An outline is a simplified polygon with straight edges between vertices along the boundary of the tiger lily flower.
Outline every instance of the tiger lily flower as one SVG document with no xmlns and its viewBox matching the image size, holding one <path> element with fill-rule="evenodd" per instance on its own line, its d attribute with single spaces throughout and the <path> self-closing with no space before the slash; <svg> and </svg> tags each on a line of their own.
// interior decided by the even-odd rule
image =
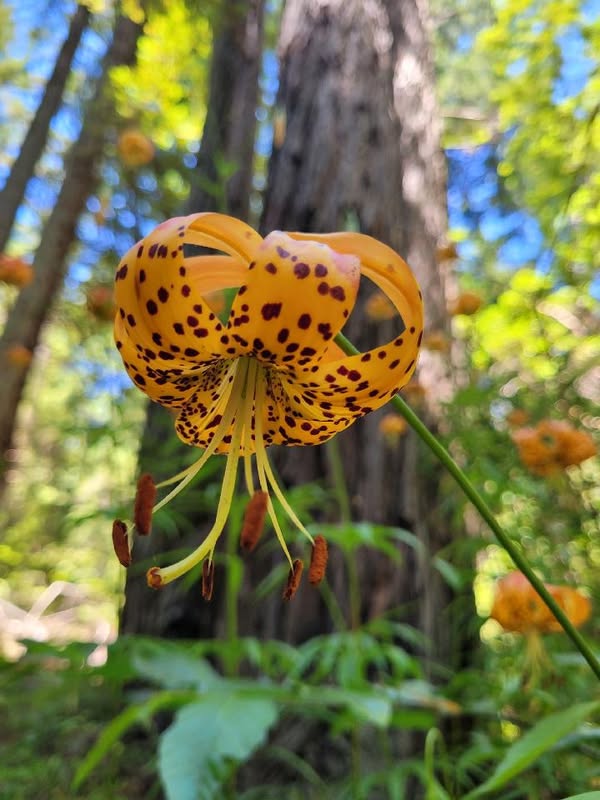
<svg viewBox="0 0 600 800">
<path fill-rule="evenodd" d="M 116 273 L 115 296 L 116 303 L 115 340 L 130 378 L 150 399 L 176 412 L 175 429 L 182 442 L 204 449 L 202 456 L 194 464 L 156 488 L 177 484 L 152 510 L 157 511 L 186 486 L 213 454 L 226 454 L 227 460 L 214 525 L 197 549 L 175 564 L 149 570 L 148 579 L 151 586 L 163 586 L 207 559 L 211 566 L 215 546 L 225 526 L 234 493 L 239 462 L 243 460 L 248 494 L 266 496 L 267 512 L 293 573 L 294 565 L 270 498 L 275 496 L 291 520 L 314 545 L 314 541 L 288 503 L 270 465 L 265 448 L 274 444 L 293 446 L 321 444 L 365 414 L 385 404 L 412 377 L 422 336 L 423 318 L 421 294 L 411 270 L 395 251 L 366 235 L 354 233 L 311 234 L 274 232 L 264 238 L 243 222 L 219 213 L 201 213 L 167 220 L 137 244 L 122 258 Z M 355 305 L 361 273 L 373 281 L 394 305 L 400 319 L 395 339 L 360 355 L 346 356 L 334 341 Z M 214 292 L 237 288 L 227 322 L 221 321 L 209 303 Z M 189 254 L 187 245 L 211 249 L 214 254 Z M 257 489 L 252 459 L 256 465 Z"/>
</svg>

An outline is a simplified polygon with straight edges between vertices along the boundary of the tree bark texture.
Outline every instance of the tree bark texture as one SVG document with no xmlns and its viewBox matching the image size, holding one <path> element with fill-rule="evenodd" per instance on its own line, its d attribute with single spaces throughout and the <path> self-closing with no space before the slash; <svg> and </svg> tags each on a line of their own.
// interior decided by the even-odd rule
<svg viewBox="0 0 600 800">
<path fill-rule="evenodd" d="M 290 0 L 286 7 L 280 39 L 281 70 L 278 106 L 285 123 L 285 136 L 272 155 L 263 219 L 264 230 L 280 229 L 324 232 L 354 227 L 389 244 L 405 258 L 415 272 L 422 287 L 426 311 L 426 329 L 446 328 L 445 277 L 440 271 L 435 252 L 446 231 L 445 172 L 427 31 L 427 9 L 424 0 Z M 386 445 L 378 429 L 384 410 L 366 417 L 338 438 L 354 518 L 404 527 L 415 533 L 424 547 L 421 555 L 411 548 L 403 547 L 404 566 L 400 569 L 380 554 L 361 553 L 358 566 L 361 588 L 361 618 L 370 618 L 393 606 L 407 608 L 407 618 L 429 636 L 436 659 L 449 655 L 448 628 L 443 611 L 448 598 L 444 585 L 430 566 L 432 555 L 449 542 L 449 527 L 437 512 L 436 485 L 439 477 L 433 467 L 423 481 L 422 452 L 410 434 L 399 447 Z M 327 444 L 324 448 L 295 448 L 280 452 L 280 470 L 289 483 L 328 474 Z M 346 332 L 362 350 L 394 338 L 393 322 L 373 323 L 357 308 Z M 441 393 L 449 381 L 443 363 L 421 361 L 420 381 Z M 303 638 L 315 627 L 301 601 L 289 611 L 288 627 Z M 339 592 L 344 592 L 342 575 L 333 575 Z M 360 290 L 363 300 L 371 291 L 366 285 Z M 435 421 L 433 403 L 429 423 Z"/>
<path fill-rule="evenodd" d="M 187 213 L 214 210 L 221 210 L 243 219 L 248 215 L 253 173 L 253 159 L 260 70 L 263 42 L 263 0 L 224 0 L 215 27 L 207 114 L 196 172 L 202 182 L 195 182 L 187 207 Z M 156 523 L 150 538 L 137 538 L 134 553 L 134 565 L 128 571 L 123 612 L 120 625 L 122 633 L 140 633 L 185 638 L 215 635 L 219 627 L 221 596 L 219 586 L 214 602 L 208 605 L 201 601 L 197 585 L 188 590 L 180 583 L 173 584 L 158 593 L 150 593 L 145 578 L 145 569 L 152 565 L 154 556 L 172 548 L 175 540 Z M 148 407 L 139 460 L 141 472 L 151 472 L 156 480 L 164 479 L 180 470 L 182 445 L 175 435 L 172 416 L 159 405 L 151 403 Z M 192 489 L 177 500 L 178 509 L 184 510 L 185 525 L 179 525 L 176 546 L 194 548 L 203 529 L 212 522 L 212 511 L 202 513 L 195 504 L 195 493 Z M 205 188 L 207 179 L 213 184 L 219 181 L 218 161 L 223 158 L 237 166 L 220 197 Z M 219 208 L 219 200 L 225 201 L 225 207 Z"/>
<path fill-rule="evenodd" d="M 194 181 L 188 204 L 189 213 L 205 210 L 217 210 L 243 219 L 247 219 L 252 182 L 252 172 L 256 125 L 255 111 L 257 106 L 263 39 L 263 0 L 248 0 L 242 3 L 237 0 L 225 0 L 215 25 L 207 114 L 202 136 L 202 144 L 195 173 L 200 182 Z M 234 171 L 230 178 L 223 182 L 218 165 L 221 158 L 231 164 Z M 207 182 L 214 184 L 218 191 L 209 191 Z"/>
<path fill-rule="evenodd" d="M 6 454 L 11 445 L 17 412 L 27 377 L 28 367 L 13 364 L 7 356 L 9 348 L 19 345 L 33 352 L 39 340 L 40 332 L 63 281 L 68 253 L 74 242 L 76 225 L 88 197 L 95 189 L 97 182 L 96 171 L 102 155 L 107 127 L 113 117 L 113 103 L 108 85 L 108 76 L 110 67 L 134 63 L 137 41 L 143 28 L 126 17 L 119 17 L 116 22 L 112 41 L 103 61 L 103 69 L 93 97 L 86 110 L 82 131 L 66 157 L 64 180 L 53 209 L 46 221 L 33 262 L 34 280 L 20 292 L 14 305 L 10 311 L 0 343 L 0 359 L 3 380 L 0 395 L 0 482 L 4 473 Z"/>
<path fill-rule="evenodd" d="M 62 101 L 65 86 L 70 73 L 74 56 L 90 17 L 89 8 L 79 4 L 71 20 L 67 37 L 60 50 L 52 73 L 49 79 L 39 106 L 30 125 L 19 152 L 13 164 L 5 185 L 0 192 L 0 252 L 4 251 L 8 242 L 17 211 L 23 200 L 27 184 L 33 175 L 35 167 L 43 152 L 47 142 L 50 124 Z"/>
<path fill-rule="evenodd" d="M 287 0 L 280 38 L 280 82 L 277 111 L 283 123 L 270 163 L 263 218 L 263 233 L 275 229 L 324 232 L 352 228 L 380 239 L 398 251 L 415 271 L 423 292 L 427 330 L 447 329 L 446 292 L 450 279 L 437 262 L 437 249 L 447 233 L 445 167 L 440 138 L 440 123 L 434 91 L 434 73 L 428 41 L 428 12 L 425 0 Z M 449 588 L 433 565 L 433 557 L 452 541 L 450 520 L 444 517 L 440 485 L 442 473 L 411 432 L 398 443 L 388 444 L 378 428 L 389 408 L 366 416 L 322 448 L 282 448 L 278 454 L 278 469 L 287 485 L 327 477 L 333 485 L 331 449 L 337 447 L 353 519 L 406 528 L 418 538 L 420 548 L 400 545 L 401 564 L 395 563 L 385 554 L 365 548 L 356 553 L 354 564 L 345 564 L 336 552 L 328 576 L 350 624 L 372 619 L 389 610 L 424 633 L 430 645 L 424 655 L 426 664 L 456 665 L 464 636 Z M 296 641 L 327 631 L 327 613 L 316 592 L 305 586 L 290 605 L 255 620 L 254 636 L 288 636 Z M 440 354 L 422 355 L 417 377 L 427 392 L 422 410 L 430 426 L 437 426 L 440 398 L 451 395 L 448 365 Z M 365 281 L 345 333 L 362 350 L 393 339 L 398 332 L 393 321 L 375 322 L 364 313 L 364 302 L 374 289 Z M 314 731 L 297 729 L 295 752 L 305 755 L 321 776 L 337 777 L 343 758 L 328 759 L 326 747 L 313 748 Z M 397 759 L 421 753 L 422 737 L 408 733 L 389 740 Z M 382 767 L 377 747 L 364 740 L 362 748 L 364 763 Z M 361 587 L 358 603 L 352 585 Z M 419 797 L 418 789 L 412 786 L 410 797 Z"/>
</svg>

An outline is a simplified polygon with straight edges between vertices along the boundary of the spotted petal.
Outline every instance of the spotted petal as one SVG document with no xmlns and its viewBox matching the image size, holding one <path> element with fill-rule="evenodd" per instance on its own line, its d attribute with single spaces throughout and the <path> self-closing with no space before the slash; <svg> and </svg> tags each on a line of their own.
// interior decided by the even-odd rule
<svg viewBox="0 0 600 800">
<path fill-rule="evenodd" d="M 117 269 L 115 295 L 118 308 L 115 330 L 115 339 L 130 377 L 153 399 L 174 408 L 181 407 L 197 388 L 197 379 L 204 366 L 209 366 L 224 355 L 223 326 L 205 299 L 207 292 L 241 285 L 247 272 L 247 263 L 262 238 L 244 223 L 223 215 L 207 213 L 171 219 L 161 225 L 128 252 Z M 218 249 L 229 255 L 186 256 L 183 246 L 188 243 Z"/>
<path fill-rule="evenodd" d="M 423 310 L 421 294 L 411 270 L 395 251 L 371 237 L 358 233 L 310 234 L 291 233 L 291 237 L 301 241 L 308 238 L 327 244 L 341 253 L 352 253 L 360 258 L 362 272 L 382 289 L 399 312 L 404 328 L 402 333 L 386 344 L 359 355 L 351 356 L 319 365 L 319 369 L 311 372 L 311 379 L 320 386 L 312 388 L 314 402 L 329 412 L 348 415 L 350 424 L 355 418 L 382 406 L 409 381 L 414 371 L 423 329 Z"/>
<path fill-rule="evenodd" d="M 323 244 L 307 241 L 295 241 L 282 232 L 273 232 L 264 239 L 249 267 L 246 283 L 242 285 L 233 303 L 227 332 L 231 338 L 230 356 L 252 355 L 262 363 L 275 364 L 280 368 L 309 365 L 314 370 L 332 342 L 333 338 L 343 326 L 355 303 L 360 278 L 359 261 L 352 255 L 341 255 Z"/>
</svg>

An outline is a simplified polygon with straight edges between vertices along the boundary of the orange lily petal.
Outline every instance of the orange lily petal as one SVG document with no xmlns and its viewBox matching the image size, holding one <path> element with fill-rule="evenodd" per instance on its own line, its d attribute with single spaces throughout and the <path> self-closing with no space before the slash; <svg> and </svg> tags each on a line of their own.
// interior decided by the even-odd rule
<svg viewBox="0 0 600 800">
<path fill-rule="evenodd" d="M 276 365 L 282 368 L 311 364 L 313 369 L 345 322 L 354 306 L 360 278 L 358 259 L 350 255 L 340 255 L 324 245 L 308 241 L 296 242 L 282 232 L 273 232 L 266 237 L 256 252 L 255 259 L 250 265 L 245 284 L 241 286 L 232 306 L 228 330 L 234 346 L 229 351 L 233 356 L 252 355 L 260 362 Z"/>
<path fill-rule="evenodd" d="M 206 213 L 171 219 L 159 226 L 141 242 L 132 247 L 122 260 L 116 272 L 115 295 L 118 311 L 115 326 L 115 338 L 131 379 L 153 399 L 174 408 L 181 407 L 194 392 L 198 372 L 207 364 L 224 355 L 223 326 L 202 296 L 212 291 L 239 285 L 247 272 L 246 260 L 262 240 L 257 233 L 240 221 L 222 215 Z M 184 250 L 186 241 L 226 251 L 229 255 L 186 256 Z"/>
<path fill-rule="evenodd" d="M 381 406 L 409 381 L 414 371 L 423 329 L 423 310 L 421 294 L 413 274 L 401 257 L 390 248 L 370 237 L 355 233 L 313 234 L 290 233 L 291 237 L 298 240 L 309 238 L 325 243 L 342 253 L 353 253 L 361 259 L 361 271 L 383 290 L 397 309 L 402 319 L 404 330 L 390 342 L 365 353 L 322 364 L 317 370 L 311 370 L 311 379 L 318 385 L 312 388 L 315 403 L 329 412 L 349 415 L 351 423 L 355 418 Z"/>
</svg>

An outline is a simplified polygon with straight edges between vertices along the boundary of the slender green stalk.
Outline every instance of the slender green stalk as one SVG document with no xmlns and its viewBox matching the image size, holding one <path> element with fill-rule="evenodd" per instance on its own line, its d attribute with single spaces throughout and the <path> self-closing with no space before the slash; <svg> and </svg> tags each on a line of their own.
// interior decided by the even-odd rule
<svg viewBox="0 0 600 800">
<path fill-rule="evenodd" d="M 330 467 L 333 481 L 333 488 L 339 508 L 340 518 L 343 522 L 352 522 L 351 503 L 346 483 L 343 463 L 339 448 L 339 443 L 337 438 L 333 438 L 328 441 L 326 445 L 326 452 Z"/>
<path fill-rule="evenodd" d="M 543 601 L 552 612 L 577 649 L 586 661 L 596 676 L 600 679 L 600 664 L 588 643 L 574 626 L 538 577 L 517 545 L 500 526 L 490 508 L 466 475 L 443 446 L 402 398 L 396 395 L 390 402 L 450 473 L 492 531 L 501 545 L 508 553 L 519 570 L 524 573 L 535 590 Z M 339 347 L 350 356 L 360 353 L 344 335 L 338 334 L 335 340 Z"/>
<path fill-rule="evenodd" d="M 332 473 L 335 494 L 338 501 L 341 521 L 351 523 L 351 504 L 346 483 L 343 464 L 339 448 L 338 440 L 334 438 L 327 443 L 327 454 Z M 346 552 L 346 561 L 348 576 L 348 586 L 350 613 L 350 626 L 352 630 L 357 630 L 360 625 L 360 585 L 355 554 L 351 552 Z"/>
<path fill-rule="evenodd" d="M 351 523 L 351 503 L 346 482 L 343 463 L 337 439 L 331 439 L 327 444 L 327 454 L 333 478 L 334 490 L 338 502 L 341 521 Z M 346 567 L 347 565 L 350 622 L 351 630 L 356 631 L 360 625 L 360 586 L 355 553 L 346 551 Z M 360 734 L 361 726 L 353 726 L 351 734 L 351 789 L 353 798 L 358 798 L 358 789 L 361 773 L 361 757 Z"/>
</svg>

